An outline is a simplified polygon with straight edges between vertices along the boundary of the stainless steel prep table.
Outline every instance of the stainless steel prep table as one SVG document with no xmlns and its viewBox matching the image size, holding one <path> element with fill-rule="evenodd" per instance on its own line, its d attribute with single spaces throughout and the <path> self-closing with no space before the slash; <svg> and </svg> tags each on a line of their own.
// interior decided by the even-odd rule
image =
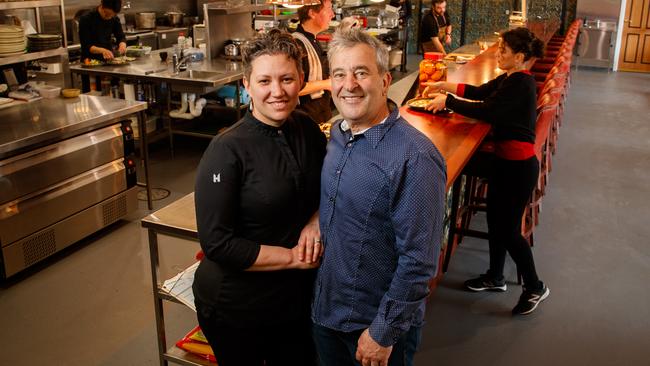
<svg viewBox="0 0 650 366">
<path fill-rule="evenodd" d="M 219 58 L 210 60 L 205 60 L 188 65 L 188 70 L 192 70 L 195 74 L 190 76 L 189 72 L 173 73 L 171 62 L 171 49 L 155 50 L 148 55 L 140 57 L 126 65 L 113 66 L 109 65 L 85 68 L 79 64 L 70 65 L 71 73 L 99 76 L 109 76 L 124 79 L 140 80 L 151 82 L 165 82 L 183 91 L 202 94 L 214 90 L 218 87 L 231 82 L 241 80 L 243 76 L 243 68 L 242 63 Z M 166 63 L 160 60 L 159 53 L 167 51 L 168 57 Z"/>
<path fill-rule="evenodd" d="M 62 98 L 43 99 L 36 101 L 22 104 L 0 110 L 0 160 L 14 155 L 46 145 L 54 141 L 60 140 L 95 129 L 107 126 L 115 119 L 136 113 L 138 114 L 138 128 L 144 128 L 144 118 L 143 113 L 147 107 L 147 103 L 86 95 L 81 95 L 77 98 L 66 99 Z M 144 182 L 137 184 L 147 189 L 147 201 L 149 210 L 153 209 L 149 180 L 148 149 L 146 143 L 146 136 L 141 141 L 142 160 L 144 168 Z"/>
<path fill-rule="evenodd" d="M 144 111 L 148 105 L 143 102 L 127 101 L 105 97 L 82 95 L 76 98 L 66 99 L 58 97 L 20 104 L 0 110 L 0 159 L 8 157 L 46 144 L 52 141 L 62 139 L 89 131 L 107 125 L 113 119 Z"/>
<path fill-rule="evenodd" d="M 174 346 L 167 348 L 167 342 L 164 322 L 163 305 L 163 300 L 181 303 L 176 299 L 163 291 L 160 282 L 158 234 L 170 236 L 188 240 L 188 242 L 198 242 L 198 237 L 194 199 L 194 193 L 191 193 L 140 220 L 142 226 L 148 230 L 148 238 L 150 254 L 151 270 L 157 332 L 157 338 L 160 366 L 167 366 L 171 362 L 189 366 L 201 366 L 214 365 L 209 362 Z"/>
</svg>

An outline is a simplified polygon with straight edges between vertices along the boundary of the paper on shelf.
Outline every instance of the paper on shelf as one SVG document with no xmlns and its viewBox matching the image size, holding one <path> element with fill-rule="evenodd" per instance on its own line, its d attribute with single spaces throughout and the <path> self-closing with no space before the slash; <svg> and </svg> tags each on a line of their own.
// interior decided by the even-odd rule
<svg viewBox="0 0 650 366">
<path fill-rule="evenodd" d="M 185 305 L 189 307 L 196 312 L 196 308 L 194 302 L 194 297 L 192 287 L 196 270 L 200 262 L 197 262 L 172 278 L 165 281 L 161 287 L 161 290 L 166 293 L 175 298 Z"/>
</svg>

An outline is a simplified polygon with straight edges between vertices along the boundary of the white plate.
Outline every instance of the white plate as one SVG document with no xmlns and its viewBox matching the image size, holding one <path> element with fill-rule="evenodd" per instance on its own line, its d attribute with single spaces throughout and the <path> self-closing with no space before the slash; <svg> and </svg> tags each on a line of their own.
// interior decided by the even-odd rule
<svg viewBox="0 0 650 366">
<path fill-rule="evenodd" d="M 12 25 L 0 25 L 0 33 L 13 33 L 24 32 L 23 28 L 18 26 Z"/>
<path fill-rule="evenodd" d="M 16 52 L 4 53 L 0 52 L 0 57 L 4 57 L 20 55 L 26 53 L 26 50 L 22 50 L 24 51 Z"/>
</svg>

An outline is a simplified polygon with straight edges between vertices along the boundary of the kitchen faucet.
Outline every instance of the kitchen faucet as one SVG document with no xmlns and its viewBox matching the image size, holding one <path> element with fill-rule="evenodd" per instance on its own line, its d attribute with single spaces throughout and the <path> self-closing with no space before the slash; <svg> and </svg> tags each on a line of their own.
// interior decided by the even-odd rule
<svg viewBox="0 0 650 366">
<path fill-rule="evenodd" d="M 192 54 L 191 54 L 183 56 L 180 60 L 176 61 L 178 62 L 173 62 L 173 72 L 175 75 L 179 74 L 180 70 L 183 66 L 187 66 L 187 64 L 190 60 L 192 56 Z M 177 56 L 172 59 L 177 59 Z"/>
</svg>

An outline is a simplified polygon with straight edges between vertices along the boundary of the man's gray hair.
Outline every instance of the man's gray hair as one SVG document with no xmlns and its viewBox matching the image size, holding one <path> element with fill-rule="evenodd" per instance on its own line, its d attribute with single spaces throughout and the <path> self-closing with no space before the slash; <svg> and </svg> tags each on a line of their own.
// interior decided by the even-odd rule
<svg viewBox="0 0 650 366">
<path fill-rule="evenodd" d="M 353 28 L 351 29 L 340 29 L 335 32 L 331 41 L 328 47 L 328 60 L 331 65 L 333 55 L 344 52 L 347 49 L 352 48 L 360 44 L 364 44 L 375 50 L 376 63 L 379 73 L 382 74 L 389 71 L 389 52 L 387 47 L 380 41 L 361 29 Z"/>
</svg>

